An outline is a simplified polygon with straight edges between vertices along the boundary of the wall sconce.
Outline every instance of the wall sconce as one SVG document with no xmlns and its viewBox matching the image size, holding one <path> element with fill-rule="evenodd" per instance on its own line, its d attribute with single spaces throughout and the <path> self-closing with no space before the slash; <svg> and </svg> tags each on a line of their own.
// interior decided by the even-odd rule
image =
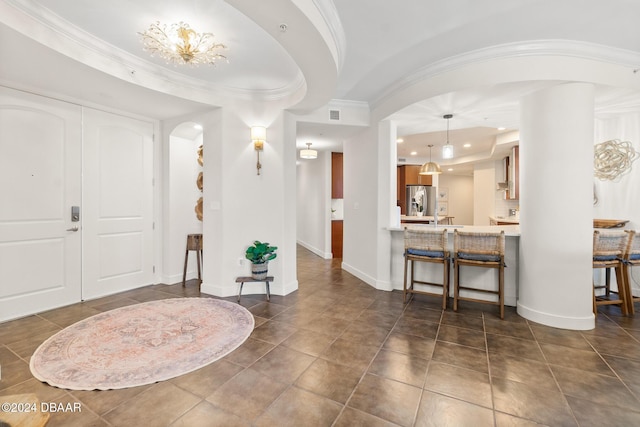
<svg viewBox="0 0 640 427">
<path fill-rule="evenodd" d="M 254 149 L 256 150 L 257 154 L 257 165 L 256 163 L 257 171 L 257 175 L 260 175 L 260 170 L 262 166 L 260 162 L 259 154 L 263 149 L 264 142 L 266 141 L 266 128 L 259 126 L 252 126 L 251 129 L 251 139 L 254 145 Z"/>
</svg>

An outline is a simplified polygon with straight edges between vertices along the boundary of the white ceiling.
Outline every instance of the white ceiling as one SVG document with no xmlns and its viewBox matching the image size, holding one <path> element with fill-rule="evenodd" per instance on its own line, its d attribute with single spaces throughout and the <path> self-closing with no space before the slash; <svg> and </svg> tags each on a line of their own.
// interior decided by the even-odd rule
<svg viewBox="0 0 640 427">
<path fill-rule="evenodd" d="M 185 116 L 217 106 L 215 101 L 230 95 L 250 99 L 256 96 L 282 96 L 294 108 L 303 104 L 317 108 L 332 99 L 355 101 L 375 106 L 418 73 L 464 55 L 508 44 L 523 48 L 538 40 L 563 40 L 627 51 L 632 63 L 640 54 L 640 2 L 631 0 L 517 0 L 406 0 L 398 3 L 385 0 L 307 0 L 271 2 L 244 0 L 110 0 L 0 0 L 0 82 L 160 119 Z M 465 158 L 472 162 L 501 153 L 494 140 L 497 126 L 518 130 L 518 101 L 525 95 L 560 82 L 549 80 L 472 87 L 424 99 L 390 114 L 405 142 L 398 145 L 398 157 L 414 158 L 416 164 L 428 155 L 427 143 L 435 144 L 433 158 L 439 160 L 439 148 L 446 138 L 444 114 L 451 113 L 450 141 L 456 148 L 456 161 L 460 171 Z M 142 49 L 138 34 L 155 21 L 171 23 L 181 20 L 189 23 L 195 30 L 214 33 L 218 41 L 227 45 L 228 62 L 212 67 L 175 67 L 149 55 Z M 341 150 L 343 142 L 360 129 L 354 126 L 298 123 L 298 147 L 310 142 L 319 150 Z M 637 90 L 597 86 L 596 117 L 606 117 L 640 109 L 640 97 Z M 336 45 L 323 51 L 321 40 L 333 37 Z M 298 9 L 316 9 L 322 13 L 300 14 Z M 466 151 L 460 145 L 470 141 L 473 147 Z M 286 33 L 280 30 L 280 24 L 287 24 Z M 314 34 L 312 25 L 321 28 Z"/>
</svg>

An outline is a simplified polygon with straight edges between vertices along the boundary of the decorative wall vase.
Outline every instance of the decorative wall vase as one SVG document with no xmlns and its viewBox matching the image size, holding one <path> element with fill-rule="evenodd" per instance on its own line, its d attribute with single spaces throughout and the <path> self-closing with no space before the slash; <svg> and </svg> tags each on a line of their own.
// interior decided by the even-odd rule
<svg viewBox="0 0 640 427">
<path fill-rule="evenodd" d="M 197 202 L 195 209 L 195 212 L 198 220 L 203 221 L 203 197 L 200 197 Z M 197 187 L 202 193 L 203 189 L 203 173 L 204 172 L 200 171 L 197 177 L 196 182 Z M 197 154 L 198 154 L 197 159 L 199 165 L 203 167 L 203 146 L 202 144 L 198 147 Z"/>
<path fill-rule="evenodd" d="M 202 221 L 203 217 L 203 199 L 204 198 L 200 197 L 197 202 L 197 203 L 195 207 L 195 212 L 198 219 L 198 220 Z"/>
<path fill-rule="evenodd" d="M 203 171 L 199 172 L 196 183 L 197 184 L 197 188 L 201 191 L 203 190 Z"/>
</svg>

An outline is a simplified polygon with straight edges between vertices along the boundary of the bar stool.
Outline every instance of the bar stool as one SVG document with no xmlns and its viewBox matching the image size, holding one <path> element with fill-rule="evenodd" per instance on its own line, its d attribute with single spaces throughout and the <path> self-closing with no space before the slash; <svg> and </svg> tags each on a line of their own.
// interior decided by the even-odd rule
<svg viewBox="0 0 640 427">
<path fill-rule="evenodd" d="M 599 230 L 594 230 L 593 239 L 593 268 L 615 269 L 618 292 L 610 291 L 609 274 L 606 274 L 605 285 L 601 286 L 593 285 L 593 306 L 594 314 L 597 314 L 597 307 L 603 305 L 620 305 L 623 316 L 628 314 L 628 306 L 629 308 L 628 296 L 631 292 L 627 290 L 627 284 L 623 274 L 624 258 L 631 234 L 627 231 L 615 232 L 602 232 Z M 605 288 L 605 296 L 596 296 L 596 289 Z M 611 293 L 617 294 L 617 298 L 611 299 Z"/>
<path fill-rule="evenodd" d="M 447 247 L 447 230 L 435 230 L 411 228 L 405 227 L 404 234 L 405 249 L 404 254 L 405 259 L 404 268 L 403 303 L 407 303 L 407 294 L 421 294 L 435 296 L 442 296 L 442 309 L 446 310 L 449 284 L 449 267 L 450 265 L 449 254 Z M 443 264 L 443 280 L 441 284 L 431 282 L 416 280 L 414 272 L 415 268 L 414 261 L 432 263 Z M 434 286 L 442 288 L 442 294 L 413 289 L 416 282 L 417 284 Z M 411 274 L 409 287 L 407 287 L 407 276 L 409 263 L 411 263 Z"/>
<path fill-rule="evenodd" d="M 504 231 L 497 233 L 462 232 L 454 229 L 454 311 L 457 311 L 458 305 L 458 300 L 464 300 L 499 305 L 500 309 L 500 318 L 504 320 L 504 270 L 505 238 Z M 464 265 L 477 267 L 498 269 L 498 291 L 475 288 L 460 285 L 460 267 Z M 497 301 L 489 301 L 468 297 L 464 297 L 460 296 L 460 290 L 467 290 L 497 295 Z"/>
<path fill-rule="evenodd" d="M 640 301 L 640 297 L 634 297 L 632 292 L 631 279 L 631 267 L 640 265 L 640 238 L 635 230 L 629 230 L 629 241 L 625 250 L 625 254 L 623 260 L 623 278 L 625 281 L 625 288 L 627 292 L 628 313 L 633 315 L 635 312 L 634 302 Z"/>
<path fill-rule="evenodd" d="M 189 251 L 196 251 L 197 265 L 199 286 L 202 282 L 201 275 L 201 263 L 203 255 L 203 238 L 202 234 L 189 234 L 187 237 L 183 275 L 182 286 L 186 286 L 186 279 L 187 267 L 188 263 Z"/>
</svg>

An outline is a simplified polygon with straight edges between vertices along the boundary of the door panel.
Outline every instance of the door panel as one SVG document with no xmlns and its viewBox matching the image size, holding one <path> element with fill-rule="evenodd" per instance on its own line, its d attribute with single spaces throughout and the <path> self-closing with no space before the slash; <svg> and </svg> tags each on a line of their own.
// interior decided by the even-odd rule
<svg viewBox="0 0 640 427">
<path fill-rule="evenodd" d="M 14 318 L 79 301 L 81 297 L 81 231 L 67 231 L 80 223 L 71 221 L 71 205 L 81 206 L 81 110 L 78 106 L 6 88 L 0 86 L 0 321 Z"/>
<path fill-rule="evenodd" d="M 153 124 L 95 110 L 85 109 L 83 134 L 84 142 L 83 162 L 84 166 L 84 225 L 83 298 L 89 299 L 130 289 L 153 283 Z"/>
</svg>

